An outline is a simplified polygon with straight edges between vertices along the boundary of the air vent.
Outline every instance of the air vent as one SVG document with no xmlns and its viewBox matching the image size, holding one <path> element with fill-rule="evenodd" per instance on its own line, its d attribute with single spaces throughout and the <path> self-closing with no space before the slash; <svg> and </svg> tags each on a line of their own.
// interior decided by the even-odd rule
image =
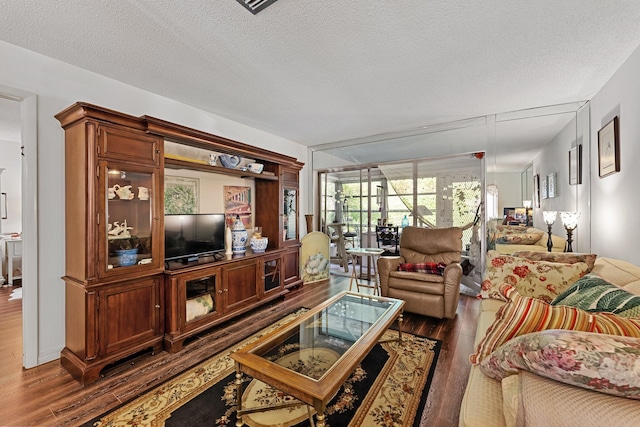
<svg viewBox="0 0 640 427">
<path fill-rule="evenodd" d="M 236 0 L 241 4 L 248 10 L 255 15 L 259 12 L 275 2 L 277 0 Z"/>
</svg>

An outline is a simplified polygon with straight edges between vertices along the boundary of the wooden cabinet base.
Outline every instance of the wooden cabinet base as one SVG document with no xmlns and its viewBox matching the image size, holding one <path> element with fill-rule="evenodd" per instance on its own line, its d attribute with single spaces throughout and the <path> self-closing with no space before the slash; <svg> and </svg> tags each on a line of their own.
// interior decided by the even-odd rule
<svg viewBox="0 0 640 427">
<path fill-rule="evenodd" d="M 249 250 L 244 256 L 173 270 L 166 270 L 164 275 L 165 315 L 164 347 L 167 352 L 174 353 L 180 351 L 183 347 L 185 340 L 281 296 L 289 292 L 284 286 L 284 275 L 281 268 L 284 250 L 270 250 L 260 253 L 254 253 Z"/>
<path fill-rule="evenodd" d="M 67 348 L 64 348 L 61 353 L 61 366 L 68 371 L 71 376 L 75 379 L 83 386 L 93 383 L 100 378 L 102 370 L 107 366 L 134 354 L 146 350 L 154 354 L 162 351 L 162 337 L 158 337 L 151 341 L 143 343 L 133 348 L 123 352 L 92 360 L 83 360 Z"/>
<path fill-rule="evenodd" d="M 179 331 L 172 333 L 166 333 L 164 337 L 164 350 L 170 353 L 176 353 L 183 349 L 184 342 L 190 338 L 196 335 L 232 319 L 261 305 L 285 295 L 290 291 L 284 290 L 276 294 L 272 294 L 267 298 L 263 299 L 258 302 L 240 309 L 237 309 L 232 312 L 208 320 L 197 327 L 192 327 L 187 330 Z"/>
</svg>

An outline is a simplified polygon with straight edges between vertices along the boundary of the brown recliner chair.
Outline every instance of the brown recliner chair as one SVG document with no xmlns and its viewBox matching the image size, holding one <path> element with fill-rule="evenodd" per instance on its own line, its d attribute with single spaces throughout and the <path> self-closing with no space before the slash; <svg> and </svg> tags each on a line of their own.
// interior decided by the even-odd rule
<svg viewBox="0 0 640 427">
<path fill-rule="evenodd" d="M 400 257 L 382 257 L 378 259 L 378 266 L 382 296 L 405 300 L 405 311 L 438 318 L 455 318 L 459 297 L 462 269 L 460 265 L 462 245 L 462 229 L 458 227 L 444 228 L 431 228 L 405 227 L 402 232 L 400 242 Z M 399 271 L 399 265 L 403 263 L 417 264 L 425 262 L 446 264 L 443 275 L 409 271 Z"/>
</svg>

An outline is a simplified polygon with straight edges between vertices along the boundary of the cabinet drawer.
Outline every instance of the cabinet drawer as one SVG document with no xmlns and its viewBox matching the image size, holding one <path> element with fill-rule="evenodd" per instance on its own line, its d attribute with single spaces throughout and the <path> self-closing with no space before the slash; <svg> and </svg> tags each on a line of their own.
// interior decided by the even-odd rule
<svg viewBox="0 0 640 427">
<path fill-rule="evenodd" d="M 163 144 L 161 138 L 153 136 L 140 132 L 131 131 L 109 126 L 100 125 L 98 129 L 99 156 L 111 159 L 120 160 L 150 165 L 159 166 L 160 161 L 163 157 L 162 148 Z"/>
</svg>

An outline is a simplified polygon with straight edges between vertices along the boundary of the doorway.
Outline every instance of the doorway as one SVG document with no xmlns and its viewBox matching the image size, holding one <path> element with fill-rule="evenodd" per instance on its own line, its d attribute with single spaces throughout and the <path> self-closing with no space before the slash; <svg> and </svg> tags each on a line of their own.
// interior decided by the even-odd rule
<svg viewBox="0 0 640 427">
<path fill-rule="evenodd" d="M 15 117 L 15 108 L 19 111 L 19 121 L 12 126 L 18 126 L 20 131 L 19 158 L 12 167 L 18 166 L 20 179 L 19 188 L 12 191 L 19 195 L 16 204 L 20 206 L 19 224 L 22 240 L 21 279 L 22 288 L 21 327 L 16 327 L 22 335 L 21 362 L 22 367 L 27 368 L 36 367 L 39 363 L 38 330 L 38 267 L 37 238 L 38 234 L 37 219 L 37 96 L 31 93 L 0 85 L 0 100 L 10 102 L 7 107 L 12 109 Z"/>
<path fill-rule="evenodd" d="M 10 347 L 5 349 L 12 354 L 3 355 L 2 359 L 12 366 L 22 366 L 22 360 L 18 356 L 23 354 L 22 333 L 22 242 L 21 238 L 22 228 L 22 154 L 21 108 L 20 101 L 0 95 L 0 257 L 2 261 L 0 280 L 3 286 L 1 296 L 4 309 L 0 316 L 0 322 L 7 327 L 5 331 L 7 342 L 11 343 Z"/>
</svg>

